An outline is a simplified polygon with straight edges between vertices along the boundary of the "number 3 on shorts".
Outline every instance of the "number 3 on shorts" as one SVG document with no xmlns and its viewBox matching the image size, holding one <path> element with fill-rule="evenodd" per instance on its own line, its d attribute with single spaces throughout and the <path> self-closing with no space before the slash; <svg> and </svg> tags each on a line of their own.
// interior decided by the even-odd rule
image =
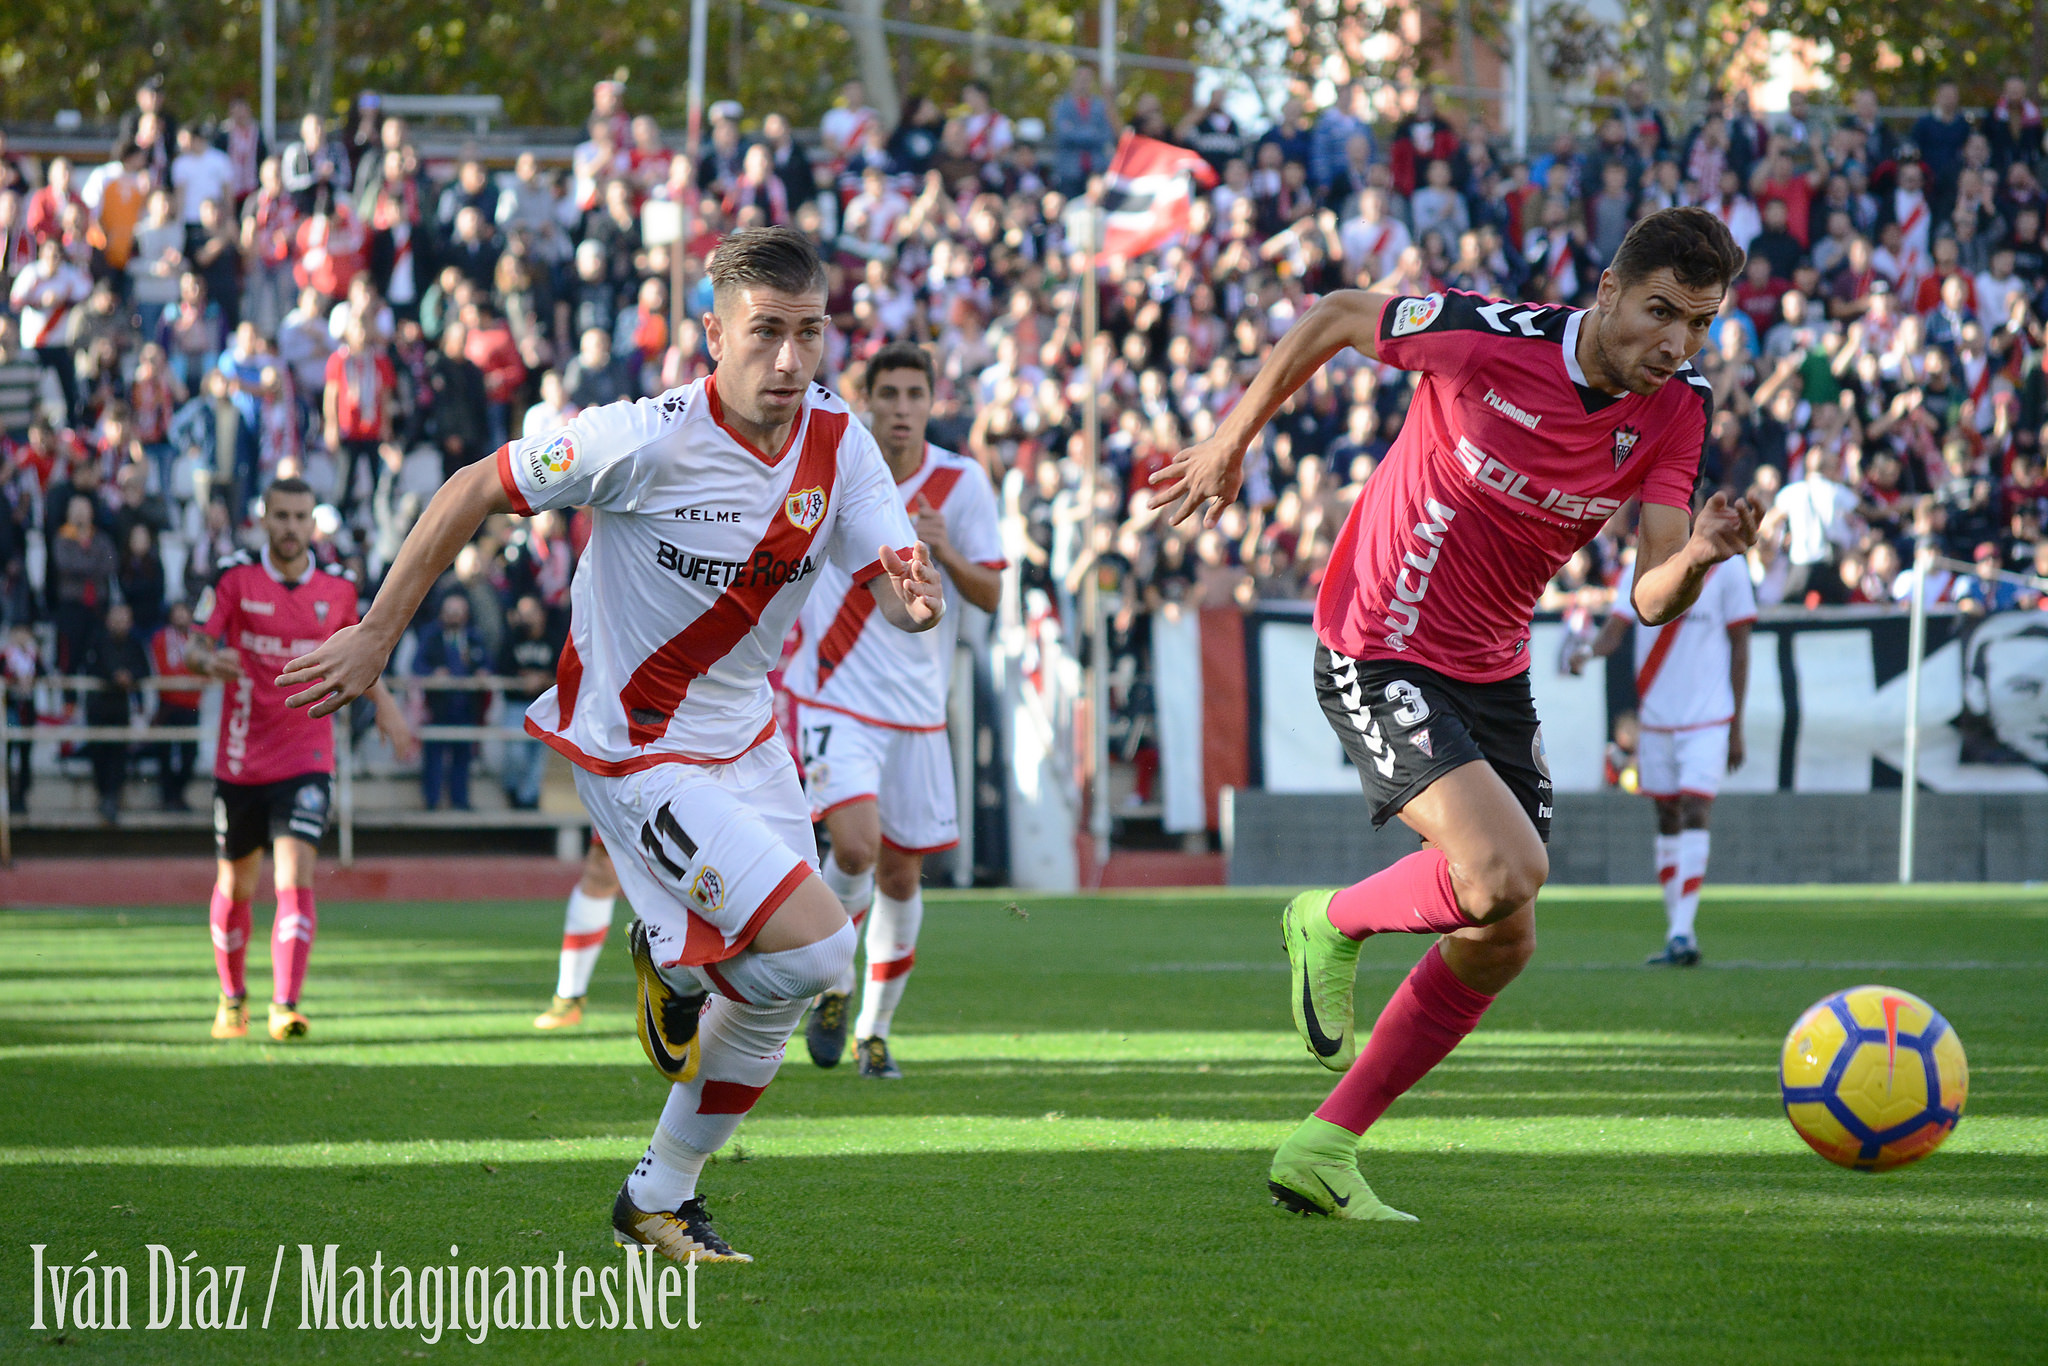
<svg viewBox="0 0 2048 1366">
<path fill-rule="evenodd" d="M 1429 706 L 1420 689 L 1406 680 L 1395 680 L 1388 683 L 1384 690 L 1385 700 L 1399 704 L 1393 718 L 1400 725 L 1411 727 L 1426 719 L 1430 712 Z"/>
</svg>

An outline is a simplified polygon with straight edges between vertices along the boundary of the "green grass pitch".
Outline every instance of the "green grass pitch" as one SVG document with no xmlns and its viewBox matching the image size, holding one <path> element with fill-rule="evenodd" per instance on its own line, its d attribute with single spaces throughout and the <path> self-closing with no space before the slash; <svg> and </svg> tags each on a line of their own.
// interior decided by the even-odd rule
<svg viewBox="0 0 2048 1366">
<path fill-rule="evenodd" d="M 794 1057 L 702 1183 L 721 1227 L 757 1264 L 700 1271 L 697 1332 L 505 1331 L 426 1344 L 415 1331 L 299 1331 L 296 1244 L 338 1242 L 342 1266 L 381 1250 L 386 1266 L 460 1263 L 607 1265 L 610 1199 L 645 1142 L 665 1091 L 634 1040 L 624 935 L 610 937 L 584 1028 L 541 1037 L 528 1026 L 553 982 L 559 905 L 326 905 L 305 997 L 315 1033 L 295 1047 L 207 1039 L 215 990 L 202 908 L 0 913 L 0 1361 L 518 1362 L 915 1363 L 1663 1362 L 2038 1363 L 2048 1354 L 2048 894 L 2029 889 L 1711 891 L 1701 921 L 1708 966 L 1679 974 L 1640 969 L 1663 923 L 1652 893 L 1546 892 L 1538 958 L 1468 1042 L 1374 1128 L 1361 1159 L 1369 1181 L 1419 1226 L 1352 1226 L 1283 1216 L 1262 1187 L 1269 1150 L 1328 1090 L 1290 1028 L 1274 896 L 1220 891 L 1078 898 L 934 895 L 896 1040 L 906 1080 L 877 1084 Z M 1944 1149 L 1917 1167 L 1875 1178 L 1829 1167 L 1798 1142 L 1776 1102 L 1776 1050 L 1797 1012 L 1830 991 L 1869 980 L 1921 993 L 1947 1015 L 1968 1047 L 1974 1081 L 1964 1122 Z M 279 1243 L 291 1248 L 269 1331 L 142 1331 L 147 1242 L 207 1264 L 244 1264 L 258 1305 Z M 68 1265 L 94 1250 L 133 1278 L 131 1331 L 31 1329 L 31 1243 Z M 1389 934 L 1365 946 L 1358 1010 L 1365 1026 L 1425 941 Z M 259 1001 L 269 982 L 260 939 L 249 967 Z"/>
</svg>

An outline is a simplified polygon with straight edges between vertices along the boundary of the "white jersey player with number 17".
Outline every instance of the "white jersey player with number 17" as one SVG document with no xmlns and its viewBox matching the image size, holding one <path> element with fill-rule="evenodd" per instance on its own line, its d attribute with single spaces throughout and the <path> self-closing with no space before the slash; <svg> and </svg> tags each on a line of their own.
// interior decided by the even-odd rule
<svg viewBox="0 0 2048 1366">
<path fill-rule="evenodd" d="M 784 686 L 796 704 L 799 743 L 813 813 L 827 824 L 833 850 L 821 871 L 856 926 L 866 917 L 867 983 L 854 1033 L 859 1075 L 879 1080 L 901 1077 L 886 1040 L 912 968 L 923 911 L 920 888 L 923 858 L 958 843 L 957 803 L 945 713 L 958 629 L 952 621 L 917 637 L 872 626 L 872 599 L 831 567 L 801 616 L 801 645 L 785 671 Z M 865 368 L 862 386 L 874 433 L 920 536 L 941 570 L 949 594 L 992 612 L 999 602 L 1003 561 L 995 489 L 979 464 L 926 441 L 935 374 L 931 358 L 915 344 L 894 343 L 875 353 Z M 813 1062 L 834 1067 L 844 1055 L 853 973 L 818 996 L 805 1035 Z"/>
<path fill-rule="evenodd" d="M 943 585 L 915 534 L 874 440 L 834 395 L 811 382 L 824 355 L 826 273 L 805 236 L 784 228 L 733 233 L 710 258 L 715 307 L 703 320 L 717 375 L 655 398 L 588 409 L 561 432 L 513 444 L 449 480 L 414 527 L 365 621 L 289 665 L 280 683 L 304 689 L 290 700 L 325 715 L 371 686 L 425 591 L 490 514 L 589 505 L 594 529 L 573 581 L 574 628 L 553 687 L 528 709 L 526 729 L 572 762 L 579 792 L 639 919 L 631 928 L 643 1049 L 672 1086 L 649 1148 L 613 1201 L 614 1238 L 677 1260 L 743 1260 L 713 1228 L 695 1188 L 701 1170 L 770 1083 L 808 999 L 838 980 L 851 962 L 855 936 L 838 899 L 818 877 L 808 808 L 790 756 L 774 737 L 767 673 L 809 593 L 831 564 L 864 590 L 889 629 L 926 631 L 944 616 Z"/>
</svg>

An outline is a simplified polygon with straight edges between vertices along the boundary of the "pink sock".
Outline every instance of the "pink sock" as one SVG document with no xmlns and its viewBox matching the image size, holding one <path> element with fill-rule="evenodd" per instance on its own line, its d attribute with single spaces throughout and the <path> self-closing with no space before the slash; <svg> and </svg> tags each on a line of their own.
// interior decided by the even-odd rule
<svg viewBox="0 0 2048 1366">
<path fill-rule="evenodd" d="M 274 1002 L 296 1004 L 303 982 L 317 924 L 314 894 L 311 888 L 286 888 L 279 891 L 272 938 Z"/>
<path fill-rule="evenodd" d="M 1359 939 L 1382 932 L 1445 933 L 1474 926 L 1458 907 L 1448 870 L 1447 857 L 1438 849 L 1424 849 L 1408 856 L 1359 883 L 1337 893 L 1327 909 L 1330 922 L 1348 938 Z"/>
<path fill-rule="evenodd" d="M 1495 997 L 1478 992 L 1458 979 L 1443 959 L 1439 945 L 1433 944 L 1386 1004 L 1357 1060 L 1314 1114 L 1360 1135 L 1397 1099 L 1421 1079 L 1475 1027 Z"/>
<path fill-rule="evenodd" d="M 212 894 L 209 912 L 209 925 L 215 952 L 216 966 L 223 993 L 233 998 L 246 995 L 244 967 L 248 942 L 252 924 L 251 902 L 231 900 L 217 885 Z"/>
</svg>

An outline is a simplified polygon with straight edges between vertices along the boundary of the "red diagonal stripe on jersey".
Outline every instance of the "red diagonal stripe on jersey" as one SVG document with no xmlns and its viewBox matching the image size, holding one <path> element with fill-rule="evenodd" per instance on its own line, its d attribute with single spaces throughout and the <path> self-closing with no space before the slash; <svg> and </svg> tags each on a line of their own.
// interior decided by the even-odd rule
<svg viewBox="0 0 2048 1366">
<path fill-rule="evenodd" d="M 820 642 L 815 685 L 820 689 L 855 646 L 875 607 L 874 596 L 858 583 L 850 589 Z M 935 509 L 941 509 L 960 479 L 962 471 L 955 466 L 935 470 L 910 496 L 910 506 L 921 498 Z"/>
<path fill-rule="evenodd" d="M 726 655 L 758 624 L 765 610 L 784 584 L 752 572 L 725 590 L 709 608 L 639 665 L 619 697 L 628 721 L 629 743 L 641 747 L 659 738 L 695 680 Z M 789 493 L 820 486 L 830 492 L 835 483 L 837 450 L 849 419 L 847 414 L 810 410 Z M 769 528 L 746 559 L 750 566 L 768 561 L 800 561 L 808 552 L 824 519 L 806 531 L 789 520 L 783 503 L 772 511 Z M 648 722 L 641 717 L 650 714 L 658 719 Z"/>
<path fill-rule="evenodd" d="M 583 673 L 583 665 L 572 636 L 566 641 L 562 652 L 558 659 L 557 678 L 557 693 L 559 718 L 558 729 L 566 731 L 570 725 L 577 700 Z"/>
<path fill-rule="evenodd" d="M 850 652 L 875 608 L 875 597 L 865 586 L 855 585 L 849 589 L 820 643 L 818 650 L 816 686 L 821 689 L 826 681 Z"/>
<path fill-rule="evenodd" d="M 1664 665 L 1671 650 L 1675 645 L 1680 627 L 1686 614 L 1664 624 L 1658 637 L 1653 643 L 1636 680 L 1636 689 L 1639 702 L 1644 699 Z"/>
</svg>

